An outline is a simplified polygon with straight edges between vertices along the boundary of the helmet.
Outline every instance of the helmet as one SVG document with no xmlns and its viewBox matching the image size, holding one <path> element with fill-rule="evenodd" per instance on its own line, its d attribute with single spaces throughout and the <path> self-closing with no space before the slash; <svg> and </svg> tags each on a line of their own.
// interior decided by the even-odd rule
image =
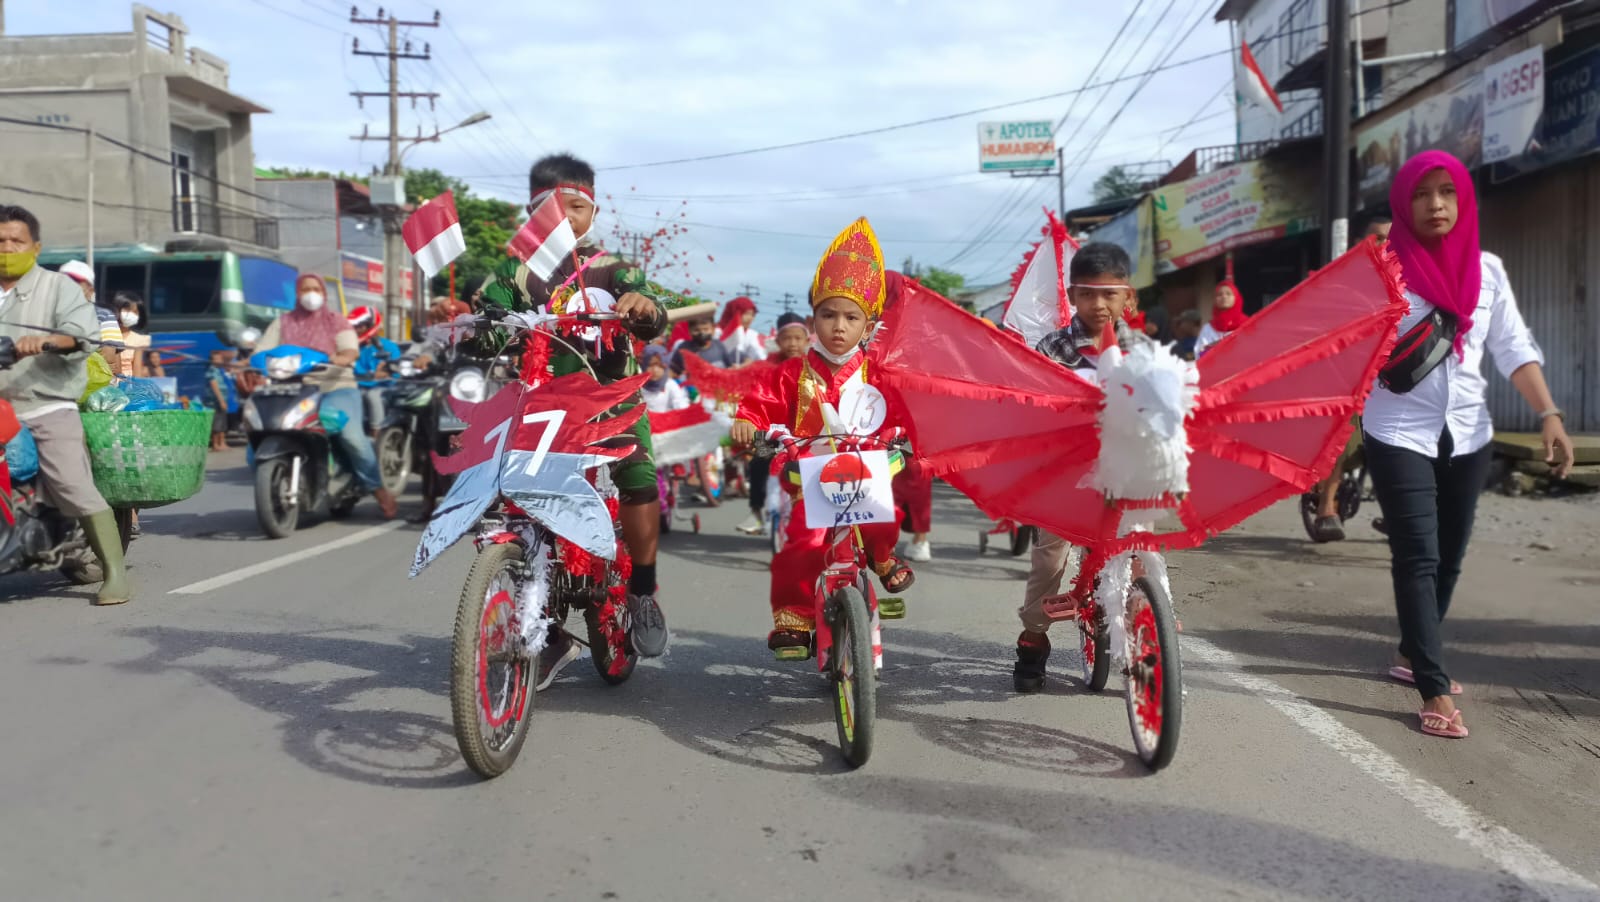
<svg viewBox="0 0 1600 902">
<path fill-rule="evenodd" d="M 380 332 L 382 327 L 382 315 L 378 309 L 365 306 L 361 306 L 350 310 L 347 316 L 347 321 L 357 334 L 359 340 L 364 342 Z"/>
</svg>

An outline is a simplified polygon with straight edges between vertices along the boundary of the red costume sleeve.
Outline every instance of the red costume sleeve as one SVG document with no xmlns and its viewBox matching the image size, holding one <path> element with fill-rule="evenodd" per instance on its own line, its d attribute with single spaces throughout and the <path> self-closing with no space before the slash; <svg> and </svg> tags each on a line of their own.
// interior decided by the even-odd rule
<svg viewBox="0 0 1600 902">
<path fill-rule="evenodd" d="M 761 430 L 766 430 L 775 424 L 793 425 L 797 400 L 799 376 L 804 363 L 804 358 L 796 358 L 771 368 L 767 378 L 759 382 L 742 398 L 735 418 L 748 421 Z"/>
</svg>

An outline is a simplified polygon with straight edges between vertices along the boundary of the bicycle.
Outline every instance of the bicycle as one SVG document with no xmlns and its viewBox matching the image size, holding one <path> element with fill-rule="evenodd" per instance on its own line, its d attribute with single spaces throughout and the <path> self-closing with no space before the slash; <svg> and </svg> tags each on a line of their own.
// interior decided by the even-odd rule
<svg viewBox="0 0 1600 902">
<path fill-rule="evenodd" d="M 463 452 L 477 462 L 460 472 L 424 533 L 410 574 L 415 575 L 466 532 L 474 531 L 475 556 L 459 597 L 453 631 L 450 682 L 452 716 L 458 745 L 469 768 L 486 779 L 501 775 L 513 765 L 527 739 L 541 653 L 556 634 L 589 649 L 598 676 L 612 687 L 628 681 L 639 659 L 628 638 L 632 625 L 626 604 L 631 563 L 620 533 L 618 494 L 609 471 L 634 445 L 628 430 L 638 415 L 610 416 L 611 410 L 637 392 L 635 381 L 599 385 L 592 370 L 552 379 L 535 366 L 525 368 L 521 378 L 492 394 L 485 384 L 478 403 L 464 414 Z M 619 319 L 614 313 L 560 315 L 522 314 L 483 324 L 526 329 L 525 353 L 539 340 L 570 346 L 551 328 L 557 323 L 599 324 Z M 566 622 L 574 609 L 583 613 L 586 637 L 567 632 Z M 508 447 L 515 436 L 534 447 Z"/>
<path fill-rule="evenodd" d="M 777 649 L 778 660 L 797 661 L 816 656 L 818 668 L 831 685 L 832 710 L 841 752 L 852 768 L 865 765 L 873 752 L 876 724 L 876 682 L 883 663 L 881 621 L 905 616 L 902 599 L 879 599 L 869 578 L 873 572 L 857 525 L 872 521 L 870 515 L 857 507 L 861 492 L 842 481 L 831 497 L 842 498 L 827 529 L 825 564 L 816 581 L 814 595 L 814 626 L 810 646 Z M 796 438 L 779 426 L 755 441 L 754 453 L 772 457 L 775 442 L 792 456 L 783 479 L 793 484 L 793 471 L 809 469 L 814 484 L 829 477 L 829 462 L 852 457 L 868 470 L 881 465 L 890 477 L 903 465 L 903 440 L 835 434 Z M 798 462 L 803 457 L 825 458 L 818 467 L 798 468 Z M 822 454 L 809 453 L 824 442 L 830 447 Z"/>
<path fill-rule="evenodd" d="M 1003 518 L 996 521 L 993 527 L 987 530 L 980 530 L 978 536 L 979 555 L 986 554 L 990 545 L 990 536 L 1005 536 L 1005 546 L 1014 558 L 1027 552 L 1036 539 L 1036 527 L 1022 525 L 1009 518 Z"/>
<path fill-rule="evenodd" d="M 1168 766 L 1176 753 L 1182 721 L 1182 670 L 1177 624 L 1172 611 L 1170 582 L 1163 557 L 1158 552 L 1132 548 L 1111 553 L 1106 547 L 1088 549 L 1069 592 L 1044 600 L 1044 612 L 1052 621 L 1075 620 L 1079 631 L 1084 687 L 1093 692 L 1101 691 L 1107 684 L 1113 657 L 1121 663 L 1130 728 L 1138 756 L 1152 771 Z M 1126 512 L 1177 507 L 1175 498 L 1156 501 L 1107 500 L 1106 517 L 1120 518 Z"/>
</svg>

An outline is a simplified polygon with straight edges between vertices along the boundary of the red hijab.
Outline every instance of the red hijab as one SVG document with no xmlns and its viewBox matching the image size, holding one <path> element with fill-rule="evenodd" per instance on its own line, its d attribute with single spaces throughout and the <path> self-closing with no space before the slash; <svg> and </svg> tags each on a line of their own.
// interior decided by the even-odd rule
<svg viewBox="0 0 1600 902">
<path fill-rule="evenodd" d="M 1393 221 L 1389 245 L 1401 263 L 1406 288 L 1438 308 L 1456 316 L 1459 324 L 1455 347 L 1459 354 L 1473 321 L 1472 317 L 1478 303 L 1482 278 L 1479 224 L 1475 189 L 1466 168 L 1454 155 L 1431 149 L 1414 156 L 1401 167 L 1390 189 L 1390 202 Z M 1456 223 L 1450 232 L 1441 239 L 1424 239 L 1418 236 L 1413 219 L 1412 197 L 1426 175 L 1441 169 L 1449 174 L 1457 193 L 1458 214 Z"/>
<path fill-rule="evenodd" d="M 1213 329 L 1224 334 L 1229 333 L 1245 323 L 1248 317 L 1244 310 L 1243 297 L 1236 284 L 1231 278 L 1225 278 L 1216 285 L 1218 293 L 1224 288 L 1231 289 L 1235 303 L 1229 308 L 1222 308 L 1213 303 L 1213 312 L 1210 323 Z"/>
<path fill-rule="evenodd" d="M 354 331 L 344 316 L 335 308 L 331 306 L 332 298 L 328 297 L 327 287 L 322 277 L 313 273 L 302 273 L 296 280 L 296 307 L 280 316 L 280 342 L 285 345 L 293 345 L 315 349 L 332 357 L 337 353 L 336 338 L 341 331 Z M 324 296 L 324 306 L 315 312 L 307 311 L 298 304 L 301 284 L 313 280 Z"/>
<path fill-rule="evenodd" d="M 757 310 L 752 298 L 741 296 L 733 299 L 725 305 L 719 322 L 720 332 L 719 337 L 724 340 L 732 336 L 737 329 L 742 325 L 742 316 L 746 313 L 753 313 Z"/>
</svg>

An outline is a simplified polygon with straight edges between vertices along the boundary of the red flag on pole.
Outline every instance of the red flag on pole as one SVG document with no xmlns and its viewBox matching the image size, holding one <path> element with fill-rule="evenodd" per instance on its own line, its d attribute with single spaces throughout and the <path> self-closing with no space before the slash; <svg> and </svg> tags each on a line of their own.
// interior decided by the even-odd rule
<svg viewBox="0 0 1600 902">
<path fill-rule="evenodd" d="M 1260 104 L 1273 106 L 1280 114 L 1284 109 L 1283 104 L 1269 81 L 1263 73 L 1248 45 L 1241 35 L 1241 49 L 1239 63 L 1235 72 L 1236 89 L 1242 97 Z"/>
</svg>

